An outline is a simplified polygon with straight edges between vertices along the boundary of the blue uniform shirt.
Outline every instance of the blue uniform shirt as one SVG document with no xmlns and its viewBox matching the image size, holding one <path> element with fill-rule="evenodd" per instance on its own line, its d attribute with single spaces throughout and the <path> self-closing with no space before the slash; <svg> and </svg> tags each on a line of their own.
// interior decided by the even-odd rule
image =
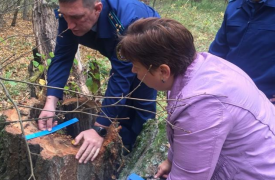
<svg viewBox="0 0 275 180">
<path fill-rule="evenodd" d="M 107 97 L 121 97 L 126 95 L 134 89 L 140 82 L 137 78 L 136 75 L 131 72 L 132 64 L 128 62 L 123 62 L 117 59 L 116 52 L 116 46 L 118 42 L 115 28 L 109 21 L 108 16 L 111 10 L 115 13 L 125 29 L 134 21 L 141 18 L 152 17 L 159 17 L 158 13 L 150 7 L 137 0 L 109 0 L 109 2 L 102 0 L 103 8 L 98 20 L 96 27 L 96 32 L 91 30 L 80 38 L 76 36 L 69 30 L 57 37 L 54 57 L 48 71 L 48 86 L 64 87 L 67 81 L 73 62 L 73 60 L 79 44 L 86 46 L 99 51 L 99 52 L 110 59 L 112 68 L 110 74 L 113 74 L 109 80 L 107 89 L 105 95 Z M 120 106 L 113 107 L 103 108 L 102 109 L 108 117 L 116 118 L 117 117 L 130 117 L 130 121 L 125 119 L 122 123 L 128 130 L 133 131 L 135 135 L 139 134 L 142 128 L 143 123 L 148 119 L 156 117 L 151 113 L 136 110 Z M 156 91 L 147 87 L 144 83 L 130 96 L 135 98 L 156 100 Z M 118 103 L 123 106 L 124 104 L 155 112 L 156 110 L 156 102 L 134 101 L 124 99 Z M 63 91 L 55 89 L 48 88 L 47 95 L 52 95 L 62 99 Z M 59 20 L 58 34 L 67 29 L 67 24 L 64 18 L 60 17 Z M 110 125 L 110 121 L 106 118 L 99 117 L 96 121 L 101 124 L 106 126 Z M 104 99 L 102 106 L 116 103 L 119 99 L 108 99 Z M 132 140 L 123 140 L 126 141 L 134 141 Z"/>
<path fill-rule="evenodd" d="M 217 34 L 215 39 L 210 46 L 209 52 L 225 59 L 235 64 L 245 71 L 253 80 L 259 89 L 264 92 L 267 97 L 270 98 L 275 94 L 275 0 L 263 0 L 258 3 L 253 2 L 249 0 L 231 0 L 229 3 L 224 15 L 224 19 L 222 25 Z"/>
</svg>

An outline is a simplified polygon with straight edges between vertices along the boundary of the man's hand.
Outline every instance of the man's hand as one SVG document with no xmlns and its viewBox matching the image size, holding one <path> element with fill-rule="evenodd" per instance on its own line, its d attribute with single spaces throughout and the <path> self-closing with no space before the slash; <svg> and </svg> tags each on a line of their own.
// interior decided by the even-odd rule
<svg viewBox="0 0 275 180">
<path fill-rule="evenodd" d="M 57 97 L 53 96 L 48 96 L 44 107 L 43 110 L 40 115 L 39 118 L 43 118 L 46 120 L 38 120 L 38 128 L 41 130 L 46 130 L 51 131 L 53 127 L 57 125 L 57 121 L 53 122 L 53 118 L 52 118 L 55 114 L 56 106 L 58 99 Z M 47 111 L 44 111 L 45 110 Z"/>
<path fill-rule="evenodd" d="M 86 163 L 90 160 L 93 161 L 97 156 L 103 143 L 104 139 L 103 137 L 99 136 L 97 132 L 93 129 L 89 129 L 80 133 L 75 139 L 75 141 L 74 145 L 77 145 L 83 138 L 84 140 L 77 154 L 76 155 L 76 159 L 79 159 L 79 163 L 82 163 L 84 160 L 84 163 Z"/>
<path fill-rule="evenodd" d="M 156 175 L 153 177 L 155 178 L 164 177 L 162 178 L 167 178 L 169 173 L 170 173 L 172 165 L 170 161 L 167 159 L 161 163 L 158 167 L 158 171 Z"/>
</svg>

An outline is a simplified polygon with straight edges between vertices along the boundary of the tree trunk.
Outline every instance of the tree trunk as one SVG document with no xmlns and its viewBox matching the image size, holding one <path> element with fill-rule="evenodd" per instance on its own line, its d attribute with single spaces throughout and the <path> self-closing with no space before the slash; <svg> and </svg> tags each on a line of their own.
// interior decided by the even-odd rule
<svg viewBox="0 0 275 180">
<path fill-rule="evenodd" d="M 55 17 L 54 12 L 52 5 L 50 5 L 44 0 L 36 0 L 38 1 L 34 1 L 33 12 L 33 30 L 35 34 L 36 43 L 39 54 L 41 54 L 43 58 L 42 59 L 42 65 L 44 65 L 44 72 L 43 76 L 39 76 L 39 79 L 47 79 L 47 74 L 46 67 L 50 66 L 48 65 L 46 60 L 51 57 L 49 56 L 50 52 L 53 52 L 55 47 L 55 42 L 57 34 L 57 28 L 58 22 Z M 36 88 L 36 93 L 40 100 L 44 101 L 46 97 L 45 94 L 46 91 L 45 88 Z M 30 65 L 31 67 L 32 63 L 32 61 Z"/>
<path fill-rule="evenodd" d="M 33 15 L 33 27 L 35 35 L 36 41 L 39 53 L 43 55 L 47 58 L 50 58 L 49 53 L 54 51 L 55 46 L 55 42 L 57 34 L 57 30 L 58 22 L 55 17 L 53 9 L 48 3 L 43 0 L 38 0 L 34 2 Z"/>
<path fill-rule="evenodd" d="M 73 73 L 77 80 L 77 82 L 78 86 L 83 94 L 88 95 L 90 94 L 88 87 L 86 85 L 86 80 L 87 80 L 84 75 L 84 71 L 81 59 L 80 50 L 80 46 L 78 46 L 78 48 L 77 52 L 75 56 L 78 63 L 77 64 L 76 66 L 74 63 L 73 68 Z"/>
<path fill-rule="evenodd" d="M 153 3 L 153 9 L 155 6 L 156 0 L 154 0 Z"/>
<path fill-rule="evenodd" d="M 93 162 L 89 162 L 86 164 L 79 164 L 75 157 L 76 154 L 80 147 L 71 145 L 72 138 L 70 136 L 58 133 L 57 132 L 50 135 L 28 140 L 28 145 L 30 148 L 34 174 L 37 180 L 107 180 L 116 179 L 117 171 L 121 162 L 121 144 L 117 134 L 118 128 L 112 125 L 109 129 L 103 145 L 97 158 Z M 25 180 L 29 178 L 30 174 L 30 168 L 27 156 L 26 145 L 23 139 L 20 127 L 18 123 L 13 123 L 6 126 L 0 130 L 0 163 L 0 179 L 7 180 Z M 40 111 L 34 110 L 30 110 L 23 108 L 19 109 L 23 119 L 28 119 L 38 115 Z M 23 125 L 25 134 L 33 133 L 37 131 L 37 126 L 35 122 L 24 122 Z M 11 109 L 4 112 L 4 115 L 8 117 L 6 121 L 13 121 L 18 119 L 15 109 Z M 36 99 L 32 99 L 24 103 L 29 106 L 40 106 Z M 94 108 L 94 102 L 89 101 L 85 106 L 90 108 Z M 74 108 L 76 104 L 75 100 L 70 100 L 69 104 Z M 87 100 L 84 99 L 76 101 L 79 103 L 84 102 Z M 87 119 L 79 119 L 80 121 L 84 121 Z M 78 127 L 82 128 L 81 124 L 80 122 Z M 79 114 L 75 113 L 73 116 Z M 95 111 L 94 109 L 90 110 L 91 111 Z"/>
<path fill-rule="evenodd" d="M 13 21 L 12 20 L 11 26 L 15 27 L 18 13 L 19 12 L 21 0 L 18 0 L 17 2 L 17 6 L 14 14 Z"/>
<path fill-rule="evenodd" d="M 141 133 L 138 137 L 135 145 L 132 152 L 128 155 L 125 161 L 125 166 L 119 176 L 118 180 L 125 180 L 131 173 L 135 173 L 142 177 L 146 177 L 146 179 L 154 179 L 153 177 L 157 170 L 159 164 L 167 158 L 168 146 L 168 139 L 167 141 L 165 126 L 166 128 L 166 122 L 157 120 L 149 120 L 144 124 L 143 129 Z"/>
<path fill-rule="evenodd" d="M 90 129 L 95 122 L 95 117 L 91 115 L 87 114 L 75 113 L 69 113 L 65 115 L 65 119 L 69 119 L 76 118 L 83 120 L 78 123 L 74 124 L 67 128 L 67 134 L 71 135 L 73 138 L 75 137 L 82 131 Z M 96 104 L 92 101 L 85 98 L 72 98 L 64 101 L 62 107 L 64 111 L 71 111 L 76 108 L 79 108 L 81 111 L 93 114 L 98 114 L 99 109 L 96 108 Z"/>
<path fill-rule="evenodd" d="M 29 6 L 28 8 L 29 4 L 28 6 L 28 0 L 24 0 L 23 13 L 23 20 L 29 20 L 28 17 L 28 12 Z"/>
<path fill-rule="evenodd" d="M 0 28 L 2 28 L 4 26 L 5 22 L 3 16 L 4 16 L 3 12 L 0 12 Z"/>
<path fill-rule="evenodd" d="M 143 2 L 148 5 L 150 4 L 150 0 L 140 0 Z"/>
</svg>

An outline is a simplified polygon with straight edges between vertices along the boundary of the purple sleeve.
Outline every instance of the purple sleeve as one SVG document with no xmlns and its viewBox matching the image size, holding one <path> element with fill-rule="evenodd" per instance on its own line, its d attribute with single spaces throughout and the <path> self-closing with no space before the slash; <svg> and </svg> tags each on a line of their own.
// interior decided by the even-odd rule
<svg viewBox="0 0 275 180">
<path fill-rule="evenodd" d="M 192 179 L 205 180 L 211 179 L 213 173 L 221 151 L 224 142 L 228 133 L 232 127 L 229 123 L 231 121 L 226 121 L 223 112 L 224 108 L 221 102 L 214 98 L 205 98 L 193 101 L 193 103 L 178 107 L 171 116 L 170 120 L 174 125 L 183 129 L 191 131 L 191 133 L 187 133 L 178 128 L 174 128 L 172 149 L 173 147 L 173 154 L 169 153 L 168 158 L 172 158 L 172 168 L 167 180 L 188 180 Z"/>
</svg>

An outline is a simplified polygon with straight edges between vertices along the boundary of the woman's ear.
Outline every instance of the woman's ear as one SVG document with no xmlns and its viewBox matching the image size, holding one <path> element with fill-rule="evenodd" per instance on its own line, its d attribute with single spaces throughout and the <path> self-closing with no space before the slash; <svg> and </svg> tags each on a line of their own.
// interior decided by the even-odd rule
<svg viewBox="0 0 275 180">
<path fill-rule="evenodd" d="M 170 78 L 171 74 L 170 67 L 168 65 L 164 64 L 163 64 L 159 66 L 160 77 L 162 82 L 164 82 L 168 80 Z"/>
</svg>

